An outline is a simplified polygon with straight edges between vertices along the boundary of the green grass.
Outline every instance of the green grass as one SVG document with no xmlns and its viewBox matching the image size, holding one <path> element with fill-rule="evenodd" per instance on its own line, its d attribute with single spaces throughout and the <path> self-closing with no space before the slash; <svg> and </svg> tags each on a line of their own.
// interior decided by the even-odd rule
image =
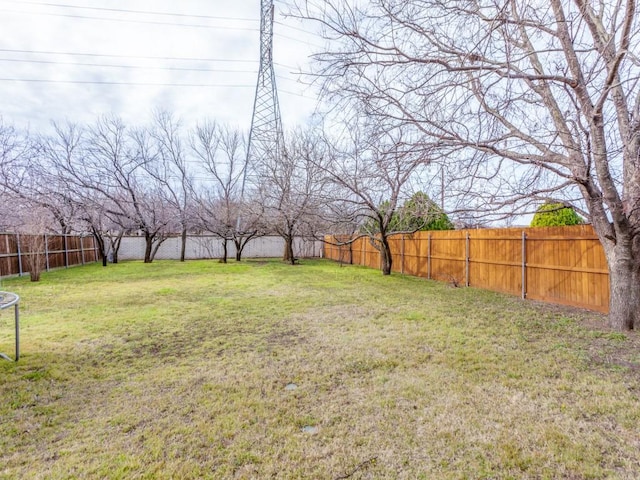
<svg viewBox="0 0 640 480">
<path fill-rule="evenodd" d="M 94 265 L 49 273 L 36 285 L 24 279 L 3 280 L 1 288 L 21 295 L 22 357 L 18 363 L 0 361 L 0 478 L 168 478 L 467 479 L 638 478 L 640 474 L 640 339 L 636 333 L 625 334 L 609 331 L 600 315 L 528 302 L 499 294 L 395 275 L 385 278 L 377 271 L 320 261 L 305 261 L 294 267 L 275 261 L 222 264 L 212 261 L 127 263 L 105 267 Z M 13 316 L 6 310 L 0 316 L 0 352 L 13 353 Z"/>
</svg>

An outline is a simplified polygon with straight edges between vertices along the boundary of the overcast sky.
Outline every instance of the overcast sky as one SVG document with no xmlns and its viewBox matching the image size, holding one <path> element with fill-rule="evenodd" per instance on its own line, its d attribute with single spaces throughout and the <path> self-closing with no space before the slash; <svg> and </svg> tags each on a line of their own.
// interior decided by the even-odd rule
<svg viewBox="0 0 640 480">
<path fill-rule="evenodd" d="M 259 62 L 259 26 L 260 0 L 183 0 L 179 2 L 164 0 L 111 0 L 107 2 L 94 0 L 0 0 L 0 113 L 5 122 L 39 131 L 48 129 L 51 121 L 92 122 L 98 115 L 114 113 L 130 124 L 142 124 L 148 121 L 153 109 L 166 109 L 181 117 L 186 125 L 208 118 L 230 123 L 245 130 L 249 129 Z M 322 40 L 306 30 L 310 27 L 283 16 L 284 4 L 276 0 L 274 58 L 281 111 L 285 130 L 303 122 L 314 111 L 317 101 L 314 89 L 304 84 L 296 72 L 307 69 L 310 54 L 322 47 Z"/>
</svg>

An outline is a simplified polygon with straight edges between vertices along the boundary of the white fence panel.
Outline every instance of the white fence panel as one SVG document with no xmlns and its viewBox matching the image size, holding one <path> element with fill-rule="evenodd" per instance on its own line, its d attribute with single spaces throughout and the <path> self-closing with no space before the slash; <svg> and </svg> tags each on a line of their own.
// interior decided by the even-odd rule
<svg viewBox="0 0 640 480">
<path fill-rule="evenodd" d="M 186 259 L 198 259 L 221 258 L 223 250 L 221 238 L 210 236 L 187 236 L 185 255 Z M 266 258 L 283 256 L 284 250 L 284 242 L 281 237 L 273 236 L 253 238 L 245 247 L 243 251 L 243 258 Z M 144 259 L 145 243 L 144 237 L 134 236 L 136 237 L 123 237 L 119 253 L 119 260 L 140 260 Z M 299 257 L 322 257 L 322 242 L 314 239 L 295 238 L 294 243 L 294 254 Z M 181 237 L 171 237 L 164 241 L 156 254 L 155 259 L 180 259 Z M 228 257 L 232 260 L 235 256 L 235 246 L 232 242 L 228 242 Z"/>
</svg>

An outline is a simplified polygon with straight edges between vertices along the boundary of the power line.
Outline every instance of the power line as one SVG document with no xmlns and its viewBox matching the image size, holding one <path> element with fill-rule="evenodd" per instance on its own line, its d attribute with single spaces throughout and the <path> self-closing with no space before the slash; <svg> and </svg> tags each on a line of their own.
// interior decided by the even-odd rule
<svg viewBox="0 0 640 480">
<path fill-rule="evenodd" d="M 29 1 L 25 0 L 2 0 L 5 2 L 21 4 L 37 5 L 60 8 L 68 8 L 82 10 L 99 11 L 123 13 L 141 14 L 146 15 L 163 16 L 183 18 L 192 18 L 214 20 L 225 20 L 251 22 L 259 22 L 259 19 L 254 18 L 240 17 L 220 16 L 196 14 L 186 14 L 174 12 L 159 12 L 144 10 L 125 9 L 101 7 L 93 7 L 65 4 L 46 2 Z M 274 20 L 274 23 L 280 26 L 305 33 L 311 33 L 303 28 L 288 25 L 280 21 Z"/>
<path fill-rule="evenodd" d="M 304 98 L 308 99 L 312 99 L 314 98 L 300 93 L 293 92 L 279 88 L 277 92 L 282 93 L 290 95 Z"/>
<path fill-rule="evenodd" d="M 295 27 L 290 25 L 288 25 L 282 22 L 274 20 L 274 24 L 276 24 L 284 27 L 287 28 L 309 34 L 311 33 L 313 33 L 299 27 Z"/>
<path fill-rule="evenodd" d="M 314 47 L 319 49 L 323 49 L 324 47 L 318 44 L 297 38 L 289 36 L 274 32 L 274 36 L 285 39 L 294 41 L 305 45 Z"/>
<path fill-rule="evenodd" d="M 276 62 L 274 62 L 274 66 L 276 66 L 286 68 L 293 70 L 299 70 L 299 67 L 296 67 L 280 63 Z"/>
<path fill-rule="evenodd" d="M 310 87 L 312 85 L 309 83 L 305 83 L 300 81 L 296 79 L 285 77 L 280 75 L 276 75 L 276 78 L 285 81 L 287 81 L 302 85 L 303 86 L 306 88 Z"/>
<path fill-rule="evenodd" d="M 128 86 L 148 86 L 171 87 L 210 88 L 255 88 L 255 85 L 233 84 L 197 84 L 157 83 L 135 82 L 98 81 L 70 80 L 35 79 L 11 78 L 0 78 L 0 82 L 12 82 L 41 83 L 64 84 L 78 84 L 101 85 Z M 303 94 L 282 89 L 277 91 L 290 95 L 310 99 L 314 98 Z"/>
<path fill-rule="evenodd" d="M 47 60 L 14 59 L 0 58 L 0 62 L 30 63 L 45 64 L 79 66 L 98 67 L 107 67 L 129 69 L 163 70 L 180 71 L 214 72 L 225 73 L 257 73 L 257 70 L 236 70 L 222 69 L 200 68 L 175 67 L 165 66 L 151 66 L 129 65 L 101 64 L 77 62 L 70 62 Z"/>
<path fill-rule="evenodd" d="M 229 84 L 195 84 L 159 83 L 131 82 L 100 81 L 68 80 L 36 79 L 12 78 L 0 78 L 0 81 L 9 82 L 47 83 L 62 84 L 83 84 L 106 85 L 139 86 L 151 86 L 174 87 L 201 87 L 224 88 L 255 88 L 255 85 Z"/>
<path fill-rule="evenodd" d="M 152 25 L 173 26 L 195 28 L 200 28 L 222 30 L 259 31 L 259 28 L 251 27 L 240 27 L 213 25 L 193 24 L 171 22 L 153 21 L 146 20 L 124 19 L 101 17 L 82 15 L 47 12 L 28 12 L 11 9 L 0 9 L 1 12 L 15 13 L 29 15 L 36 14 L 34 15 L 53 16 L 67 18 L 72 18 L 88 20 L 109 21 L 123 23 L 148 24 Z M 278 33 L 274 33 L 278 37 L 297 42 L 313 47 L 322 49 L 324 46 L 305 40 Z M 303 29 L 287 25 L 280 22 L 275 22 L 280 25 L 288 28 L 300 31 L 306 33 L 310 33 Z M 107 11 L 112 9 L 103 9 Z M 91 8 L 89 7 L 81 7 L 84 8 Z"/>
<path fill-rule="evenodd" d="M 33 54 L 56 55 L 82 56 L 93 57 L 118 58 L 143 59 L 160 60 L 193 61 L 207 62 L 252 63 L 257 63 L 256 60 L 240 59 L 201 58 L 191 57 L 174 57 L 152 56 L 128 55 L 105 54 L 93 53 L 70 52 L 35 50 L 11 49 L 4 49 L 0 48 L 0 52 L 23 53 Z M 292 68 L 285 65 L 281 65 L 288 68 Z"/>
<path fill-rule="evenodd" d="M 64 4 L 44 2 L 40 2 L 23 0 L 4 0 L 5 2 L 23 4 L 37 5 L 62 8 L 69 8 L 86 10 L 116 12 L 140 14 L 150 15 L 194 18 L 218 20 L 248 21 L 257 23 L 260 19 L 237 17 L 219 16 L 195 14 L 188 14 L 168 12 L 159 12 L 139 10 L 122 9 L 101 7 L 93 7 L 83 6 Z"/>
<path fill-rule="evenodd" d="M 105 54 L 82 52 L 73 52 L 51 51 L 37 50 L 15 49 L 6 49 L 0 48 L 0 52 L 13 53 L 20 53 L 42 55 L 56 55 L 79 56 L 93 57 L 116 58 L 155 60 L 189 61 L 198 62 L 216 62 L 239 63 L 259 63 L 255 60 L 243 59 L 200 58 L 196 57 L 174 57 L 152 56 L 128 55 Z M 293 70 L 297 70 L 300 68 L 278 62 L 274 62 L 275 66 L 286 68 Z"/>
<path fill-rule="evenodd" d="M 249 27 L 237 27 L 210 25 L 198 24 L 191 24 L 145 20 L 123 19 L 100 17 L 85 15 L 70 14 L 47 12 L 31 12 L 9 9 L 0 9 L 0 12 L 11 13 L 15 13 L 29 15 L 39 15 L 90 20 L 109 21 L 123 23 L 148 24 L 154 25 L 173 26 L 195 28 L 217 29 L 251 31 L 259 31 L 259 28 Z"/>
</svg>

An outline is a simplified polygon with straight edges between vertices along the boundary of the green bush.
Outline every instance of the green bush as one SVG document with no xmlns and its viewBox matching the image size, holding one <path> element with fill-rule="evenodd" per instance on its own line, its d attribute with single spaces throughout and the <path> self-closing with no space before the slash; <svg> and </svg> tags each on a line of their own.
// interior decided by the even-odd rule
<svg viewBox="0 0 640 480">
<path fill-rule="evenodd" d="M 417 192 L 393 213 L 387 231 L 388 233 L 436 230 L 451 230 L 455 228 L 444 211 L 423 192 Z M 361 231 L 364 233 L 373 233 L 378 232 L 379 228 L 375 221 L 370 219 L 362 226 Z M 380 206 L 378 210 L 382 212 L 390 209 L 390 201 L 385 201 Z"/>
<path fill-rule="evenodd" d="M 565 206 L 561 203 L 546 202 L 538 208 L 531 223 L 531 227 L 541 227 L 562 226 L 566 226 L 583 224 L 584 220 L 575 212 L 573 208 Z"/>
<path fill-rule="evenodd" d="M 432 200 L 423 192 L 417 192 L 405 203 L 398 213 L 400 230 L 407 231 L 453 230 L 454 226 L 444 211 Z"/>
</svg>

